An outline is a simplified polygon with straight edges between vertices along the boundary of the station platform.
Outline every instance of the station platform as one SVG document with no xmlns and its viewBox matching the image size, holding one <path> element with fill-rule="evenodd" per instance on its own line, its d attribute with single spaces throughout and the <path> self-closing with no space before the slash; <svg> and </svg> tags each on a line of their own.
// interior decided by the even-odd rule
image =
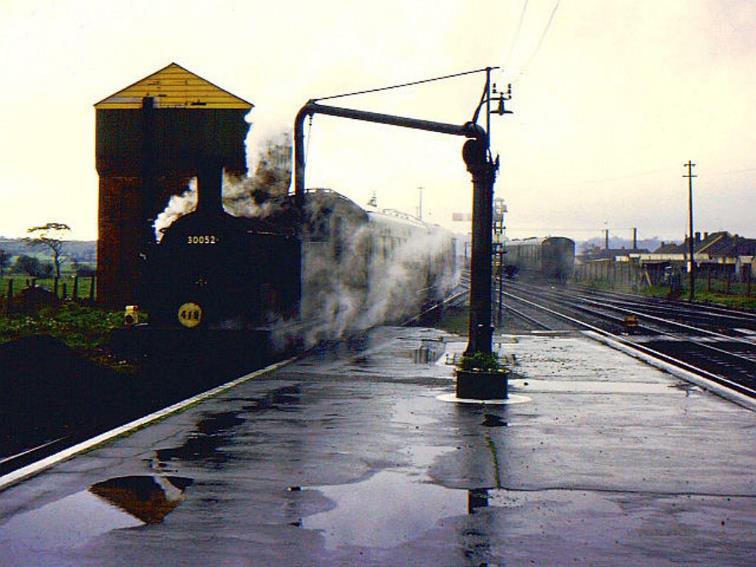
<svg viewBox="0 0 756 567">
<path fill-rule="evenodd" d="M 509 383 L 514 403 L 506 405 L 460 403 L 447 400 L 454 391 L 454 370 L 445 360 L 466 347 L 463 339 L 435 329 L 382 327 L 347 345 L 320 349 L 279 369 L 256 376 L 220 394 L 60 464 L 5 490 L 0 498 L 0 566 L 127 566 L 146 565 L 221 566 L 408 565 L 439 566 L 490 565 L 752 566 L 756 555 L 756 417 L 754 413 L 579 334 L 496 336 L 503 352 L 516 358 L 516 377 Z"/>
</svg>

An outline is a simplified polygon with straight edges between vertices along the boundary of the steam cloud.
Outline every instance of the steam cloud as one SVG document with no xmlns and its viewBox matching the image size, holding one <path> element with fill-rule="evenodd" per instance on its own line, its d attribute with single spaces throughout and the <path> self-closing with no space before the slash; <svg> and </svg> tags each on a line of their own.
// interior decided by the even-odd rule
<svg viewBox="0 0 756 567">
<path fill-rule="evenodd" d="M 269 214 L 273 205 L 264 199 L 269 196 L 287 195 L 291 180 L 291 140 L 288 133 L 279 133 L 265 139 L 257 156 L 254 176 L 239 179 L 224 174 L 223 189 L 223 205 L 226 212 L 235 216 L 263 218 Z M 154 225 L 156 242 L 161 241 L 164 230 L 179 218 L 195 210 L 197 203 L 197 181 L 195 177 L 189 183 L 188 187 L 182 194 L 171 196 L 165 210 L 157 216 Z"/>
<path fill-rule="evenodd" d="M 331 230 L 329 240 L 305 239 L 303 273 L 305 295 L 301 308 L 302 320 L 309 325 L 304 332 L 297 331 L 297 339 L 303 339 L 306 346 L 312 346 L 322 340 L 334 339 L 387 322 L 394 322 L 417 312 L 425 301 L 442 299 L 459 283 L 459 274 L 452 259 L 454 253 L 448 233 L 440 228 L 417 224 L 410 238 L 392 240 L 390 250 L 386 248 L 385 235 L 380 234 L 381 223 L 360 223 L 347 221 L 337 235 Z M 267 197 L 287 195 L 291 181 L 291 139 L 287 132 L 267 138 L 262 144 L 253 176 L 241 179 L 224 177 L 223 194 L 223 208 L 233 216 L 264 218 L 275 211 L 276 201 Z M 171 197 L 166 208 L 155 220 L 155 234 L 158 241 L 162 238 L 162 231 L 180 217 L 194 210 L 197 202 L 197 182 L 193 179 L 184 193 Z M 279 321 L 274 330 L 274 339 L 282 346 L 293 339 L 290 328 L 285 321 Z M 323 201 L 314 198 L 306 200 L 310 218 L 327 217 Z M 394 218 L 384 217 L 389 224 L 402 222 Z M 434 285 L 431 289 L 424 289 L 429 281 Z M 339 247 L 339 254 L 334 254 L 335 245 Z"/>
</svg>

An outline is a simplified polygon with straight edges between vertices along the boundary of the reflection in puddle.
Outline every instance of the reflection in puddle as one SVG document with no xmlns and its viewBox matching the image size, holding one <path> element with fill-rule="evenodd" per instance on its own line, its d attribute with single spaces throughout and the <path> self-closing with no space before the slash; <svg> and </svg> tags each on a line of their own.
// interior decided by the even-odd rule
<svg viewBox="0 0 756 567">
<path fill-rule="evenodd" d="M 468 509 L 468 490 L 450 489 L 431 484 L 414 482 L 404 474 L 390 471 L 383 471 L 360 483 L 315 488 L 337 504 L 335 509 L 304 518 L 301 523 L 303 528 L 323 531 L 327 548 L 332 549 L 347 545 L 359 546 L 392 547 L 419 537 L 436 525 L 439 520 L 453 516 L 464 515 Z"/>
<path fill-rule="evenodd" d="M 437 340 L 427 339 L 423 339 L 421 346 L 413 351 L 412 356 L 414 363 L 419 364 L 428 364 L 435 363 L 445 352 L 446 348 L 446 344 L 443 339 Z"/>
<path fill-rule="evenodd" d="M 165 516 L 178 506 L 185 499 L 184 490 L 192 484 L 192 480 L 181 477 L 165 477 L 131 476 L 112 479 L 92 486 L 89 490 L 107 501 L 113 505 L 137 518 L 146 524 L 154 524 L 162 522 Z"/>
<path fill-rule="evenodd" d="M 484 414 L 484 419 L 481 425 L 485 427 L 507 427 L 509 426 L 508 422 L 504 421 L 501 417 L 493 414 Z"/>
<path fill-rule="evenodd" d="M 481 508 L 485 508 L 489 506 L 489 489 L 483 488 L 473 489 L 468 491 L 468 514 L 472 514 Z"/>
<path fill-rule="evenodd" d="M 63 549 L 74 549 L 80 547 L 96 536 L 118 529 L 130 528 L 159 523 L 184 500 L 184 490 L 192 483 L 191 479 L 175 477 L 132 476 L 113 479 L 93 485 L 89 490 L 79 492 L 31 511 L 17 515 L 0 528 L 0 564 L 3 558 L 12 557 L 20 559 L 34 554 Z"/>
</svg>

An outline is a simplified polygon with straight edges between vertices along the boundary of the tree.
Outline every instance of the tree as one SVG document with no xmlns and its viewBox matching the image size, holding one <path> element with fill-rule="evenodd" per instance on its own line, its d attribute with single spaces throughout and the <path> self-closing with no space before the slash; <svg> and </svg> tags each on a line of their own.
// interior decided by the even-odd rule
<svg viewBox="0 0 756 567">
<path fill-rule="evenodd" d="M 35 236 L 23 238 L 27 245 L 34 247 L 42 245 L 48 247 L 52 254 L 56 277 L 60 277 L 61 253 L 65 242 L 63 238 L 66 232 L 71 230 L 69 226 L 63 223 L 57 223 L 53 222 L 40 226 L 28 228 L 26 232 Z"/>
<path fill-rule="evenodd" d="M 17 273 L 24 274 L 34 277 L 42 277 L 42 263 L 36 258 L 26 255 L 21 255 L 17 257 L 12 270 Z"/>
<path fill-rule="evenodd" d="M 4 274 L 6 268 L 10 265 L 11 255 L 6 251 L 0 248 L 0 277 Z"/>
</svg>

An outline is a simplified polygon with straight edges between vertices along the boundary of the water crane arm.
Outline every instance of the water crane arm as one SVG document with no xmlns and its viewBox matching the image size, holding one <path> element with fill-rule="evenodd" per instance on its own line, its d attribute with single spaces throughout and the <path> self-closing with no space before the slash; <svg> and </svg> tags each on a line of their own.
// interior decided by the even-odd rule
<svg viewBox="0 0 756 567">
<path fill-rule="evenodd" d="M 462 125 L 458 125 L 399 116 L 325 105 L 310 101 L 301 108 L 296 117 L 294 129 L 295 147 L 295 197 L 298 204 L 303 204 L 305 189 L 304 127 L 304 122 L 307 117 L 316 114 L 322 114 L 369 122 L 384 124 L 439 133 L 464 137 L 484 141 L 486 137 L 485 130 L 476 124 L 469 122 Z"/>
</svg>

